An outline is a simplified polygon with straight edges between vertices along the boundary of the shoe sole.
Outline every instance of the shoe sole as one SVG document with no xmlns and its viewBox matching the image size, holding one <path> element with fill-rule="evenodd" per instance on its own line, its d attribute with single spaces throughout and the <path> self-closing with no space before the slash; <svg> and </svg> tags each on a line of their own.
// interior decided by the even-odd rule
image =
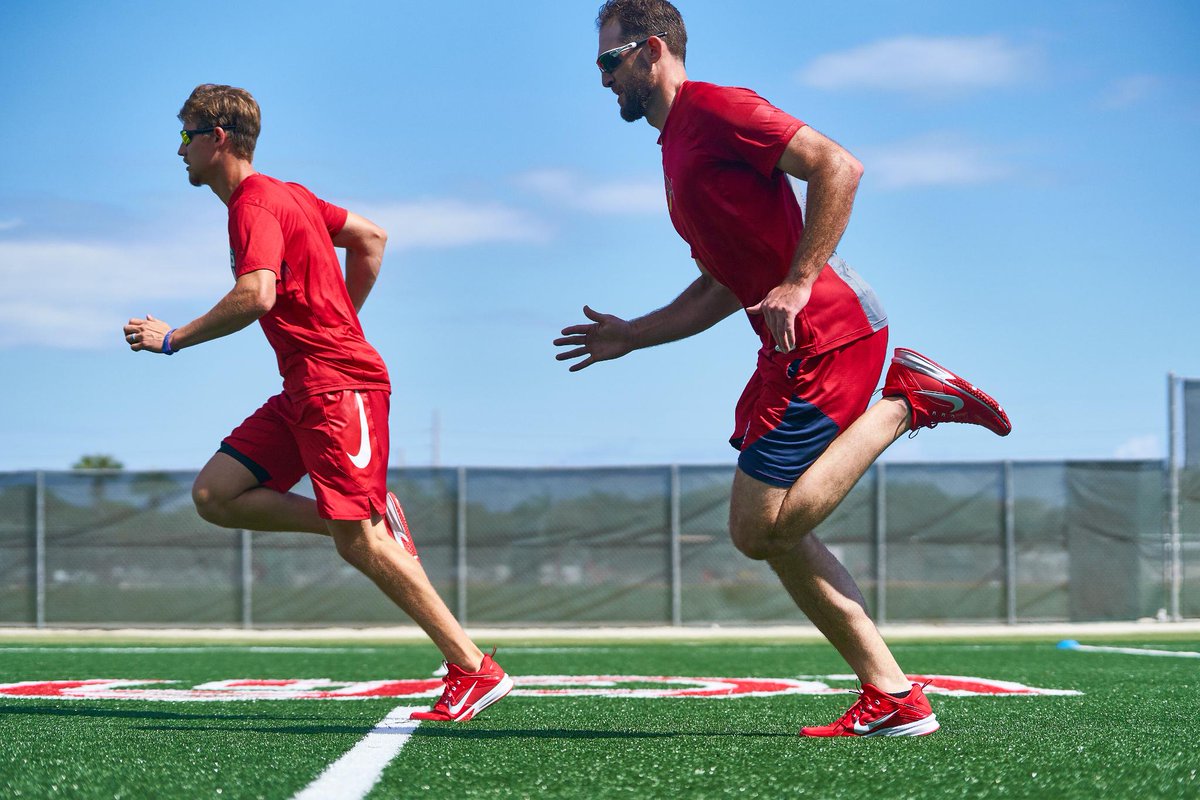
<svg viewBox="0 0 1200 800">
<path fill-rule="evenodd" d="M 393 493 L 389 492 L 386 499 L 385 508 L 385 514 L 387 522 L 394 539 L 414 558 L 419 560 L 415 545 L 404 519 L 398 501 Z M 401 532 L 408 540 L 408 544 L 396 533 Z"/>
<path fill-rule="evenodd" d="M 969 382 L 930 359 L 906 348 L 896 348 L 893 363 L 920 373 L 957 389 L 966 397 L 986 409 L 993 418 L 999 430 L 990 426 L 985 426 L 1002 437 L 1011 432 L 1011 423 L 1007 420 L 999 403 Z"/>
<path fill-rule="evenodd" d="M 940 724 L 933 713 L 928 716 L 904 725 L 900 725 L 881 729 L 867 734 L 862 734 L 860 738 L 899 736 L 921 736 L 931 734 L 940 728 Z"/>
</svg>

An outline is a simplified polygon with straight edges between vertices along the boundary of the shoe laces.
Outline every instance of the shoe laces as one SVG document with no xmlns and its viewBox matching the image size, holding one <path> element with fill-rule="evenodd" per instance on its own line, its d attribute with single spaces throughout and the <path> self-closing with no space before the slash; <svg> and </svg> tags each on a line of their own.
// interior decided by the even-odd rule
<svg viewBox="0 0 1200 800">
<path fill-rule="evenodd" d="M 872 697 L 867 695 L 866 691 L 861 689 L 848 689 L 849 693 L 860 695 L 858 699 L 837 722 L 849 727 L 862 720 L 864 710 L 868 708 L 878 708 L 882 706 L 884 697 L 893 705 L 905 708 L 919 713 L 923 710 L 914 704 L 886 693 L 881 697 Z M 922 691 L 933 681 L 927 680 L 918 686 Z"/>
<path fill-rule="evenodd" d="M 472 677 L 478 680 L 482 674 L 482 662 L 479 671 L 472 673 L 467 672 L 456 665 L 451 665 L 444 661 L 443 663 L 447 669 L 447 673 L 442 679 L 445 687 L 439 704 L 453 703 L 459 699 L 467 678 Z M 494 646 L 490 656 L 494 657 L 496 650 Z"/>
<path fill-rule="evenodd" d="M 836 723 L 848 728 L 852 727 L 859 722 L 866 708 L 872 705 L 872 699 L 867 696 L 865 691 L 858 689 L 849 689 L 849 693 L 858 695 L 858 698 Z"/>
</svg>

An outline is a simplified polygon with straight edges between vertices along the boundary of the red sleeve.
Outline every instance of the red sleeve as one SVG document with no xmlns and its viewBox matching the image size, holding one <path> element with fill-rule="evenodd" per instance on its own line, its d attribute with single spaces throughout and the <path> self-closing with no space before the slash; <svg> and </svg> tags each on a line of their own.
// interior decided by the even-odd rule
<svg viewBox="0 0 1200 800">
<path fill-rule="evenodd" d="M 298 191 L 311 200 L 312 204 L 318 209 L 328 233 L 331 238 L 337 235 L 344 227 L 348 217 L 348 210 L 327 202 L 314 194 L 306 187 L 296 183 L 288 183 L 294 191 Z"/>
<path fill-rule="evenodd" d="M 345 209 L 325 201 L 319 198 L 315 198 L 318 204 L 328 232 L 331 238 L 337 235 L 344 227 L 348 217 L 348 211 Z"/>
<path fill-rule="evenodd" d="M 284 255 L 284 239 L 282 229 L 276 217 L 268 210 L 260 206 L 238 202 L 231 208 L 229 214 L 229 237 L 233 272 L 236 277 L 261 269 L 271 270 L 279 279 Z"/>
<path fill-rule="evenodd" d="M 788 144 L 796 133 L 805 123 L 774 106 L 750 90 L 738 88 L 723 88 L 711 94 L 704 106 L 707 112 L 706 126 L 731 157 L 749 164 L 763 176 L 770 177 Z"/>
</svg>

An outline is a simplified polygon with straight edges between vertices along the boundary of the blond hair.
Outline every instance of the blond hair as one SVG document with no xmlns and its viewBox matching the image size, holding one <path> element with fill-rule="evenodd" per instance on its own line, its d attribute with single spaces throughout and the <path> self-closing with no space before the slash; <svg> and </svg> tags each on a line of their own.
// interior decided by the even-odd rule
<svg viewBox="0 0 1200 800">
<path fill-rule="evenodd" d="M 228 130 L 233 152 L 248 161 L 252 161 L 257 139 L 261 129 L 261 113 L 259 105 L 248 91 L 233 86 L 212 84 L 201 84 L 194 89 L 177 115 L 181 122 L 195 124 L 198 128 L 221 127 Z"/>
</svg>

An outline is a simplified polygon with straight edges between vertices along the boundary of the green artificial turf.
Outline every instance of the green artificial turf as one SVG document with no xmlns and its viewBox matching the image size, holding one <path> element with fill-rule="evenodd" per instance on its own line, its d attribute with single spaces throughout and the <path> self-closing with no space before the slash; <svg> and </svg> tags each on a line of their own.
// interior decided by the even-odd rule
<svg viewBox="0 0 1200 800">
<path fill-rule="evenodd" d="M 1200 796 L 1195 716 L 1200 704 L 1200 660 L 1058 650 L 1053 641 L 995 642 L 899 643 L 892 648 L 908 672 L 974 676 L 1084 692 L 1081 696 L 930 697 L 944 728 L 931 736 L 911 739 L 801 739 L 794 734 L 801 725 L 830 722 L 853 701 L 851 694 L 732 698 L 509 697 L 468 724 L 423 723 L 389 766 L 370 796 L 630 798 L 787 797 L 888 798 L 964 797 L 1139 798 Z M 410 699 L 194 702 L 36 699 L 0 696 L 0 782 L 4 797 L 138 798 L 151 797 L 290 798 L 361 740 L 392 708 L 423 702 Z M 46 645 L 0 644 L 0 682 L 90 678 L 173 679 L 185 686 L 231 678 L 328 678 L 341 681 L 428 677 L 440 658 L 430 645 L 329 644 L 265 651 L 226 645 L 200 647 L 161 643 L 162 651 L 109 652 L 104 644 Z M 734 642 L 503 644 L 496 658 L 514 675 L 582 674 L 789 677 L 845 673 L 846 667 L 827 644 Z M 1130 646 L 1200 651 L 1200 641 L 1161 639 Z M 1114 638 L 1089 644 L 1125 644 Z"/>
</svg>

